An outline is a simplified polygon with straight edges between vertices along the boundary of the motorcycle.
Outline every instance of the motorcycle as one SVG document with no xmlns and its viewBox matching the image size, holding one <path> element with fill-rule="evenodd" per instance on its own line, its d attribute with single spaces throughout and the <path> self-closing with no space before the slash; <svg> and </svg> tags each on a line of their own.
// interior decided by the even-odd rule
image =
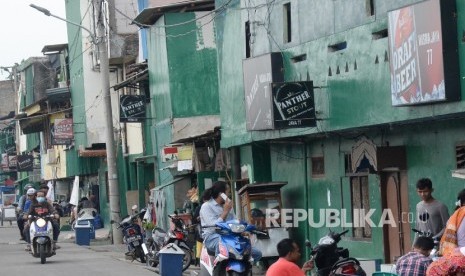
<svg viewBox="0 0 465 276">
<path fill-rule="evenodd" d="M 252 266 L 252 261 L 251 254 L 252 246 L 249 238 L 243 235 L 244 232 L 247 232 L 266 235 L 267 234 L 256 230 L 255 226 L 236 220 L 232 220 L 215 224 L 215 231 L 221 235 L 219 245 L 219 254 L 217 255 L 213 252 L 208 251 L 204 245 L 202 248 L 200 259 L 200 276 L 219 276 L 226 275 L 243 276 L 251 274 Z M 209 226 L 205 226 L 201 228 L 209 228 Z"/>
<path fill-rule="evenodd" d="M 188 229 L 181 218 L 176 215 L 168 215 L 172 222 L 174 226 L 173 230 L 167 232 L 159 227 L 155 227 L 152 231 L 151 237 L 148 237 L 146 243 L 142 245 L 144 251 L 146 255 L 148 265 L 155 267 L 159 264 L 159 251 L 166 246 L 171 243 L 175 244 L 183 250 L 184 254 L 182 271 L 184 271 L 190 266 L 192 259 L 192 249 L 188 246 L 187 241 Z"/>
<path fill-rule="evenodd" d="M 356 275 L 362 276 L 366 276 L 366 272 L 362 268 L 359 261 L 355 258 L 349 257 L 349 253 L 348 249 L 337 246 L 342 236 L 350 230 L 345 230 L 344 232 L 338 233 L 330 231 L 327 235 L 321 238 L 316 246 L 312 248 L 310 243 L 307 239 L 306 244 L 307 247 L 311 248 L 311 260 L 313 260 L 317 268 L 317 275 L 322 276 Z"/>
<path fill-rule="evenodd" d="M 433 237 L 432 233 L 430 232 L 426 232 L 415 229 L 413 229 L 411 230 L 419 235 L 417 236 L 423 236 L 432 238 L 434 243 L 434 248 L 431 250 L 430 254 L 430 258 L 434 261 L 436 261 L 439 257 L 439 244 L 440 238 L 438 237 Z"/>
<path fill-rule="evenodd" d="M 128 249 L 126 256 L 130 256 L 134 260 L 139 259 L 141 263 L 145 263 L 146 261 L 144 252 L 142 248 L 143 242 L 143 237 L 140 225 L 137 223 L 137 219 L 143 217 L 145 213 L 145 210 L 141 210 L 141 212 L 136 213 L 132 215 L 129 215 L 123 218 L 121 222 L 118 223 L 113 221 L 113 222 L 118 224 L 117 229 L 122 229 L 123 237 L 123 242 L 127 245 Z"/>
<path fill-rule="evenodd" d="M 50 221 L 53 217 L 53 215 L 46 215 L 42 216 L 28 216 L 31 221 L 30 229 L 31 249 L 31 253 L 33 257 L 40 258 L 42 264 L 46 264 L 46 259 L 56 254 L 53 248 L 53 227 L 51 221 Z"/>
</svg>

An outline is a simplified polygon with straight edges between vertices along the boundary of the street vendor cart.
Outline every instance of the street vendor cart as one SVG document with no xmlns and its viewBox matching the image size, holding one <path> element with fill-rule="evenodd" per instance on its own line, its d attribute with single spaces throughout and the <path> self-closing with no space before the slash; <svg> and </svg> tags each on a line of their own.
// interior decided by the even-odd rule
<svg viewBox="0 0 465 276">
<path fill-rule="evenodd" d="M 285 238 L 289 238 L 289 234 L 287 229 L 281 226 L 281 218 L 279 215 L 282 208 L 281 192 L 280 189 L 288 182 L 268 182 L 266 183 L 259 183 L 247 184 L 240 188 L 238 192 L 240 199 L 240 214 L 242 219 L 252 224 L 256 225 L 257 229 L 267 233 L 267 235 L 257 235 L 256 239 L 252 240 L 254 246 L 262 252 L 262 260 L 266 267 L 268 260 L 278 258 L 276 246 L 279 241 Z"/>
</svg>

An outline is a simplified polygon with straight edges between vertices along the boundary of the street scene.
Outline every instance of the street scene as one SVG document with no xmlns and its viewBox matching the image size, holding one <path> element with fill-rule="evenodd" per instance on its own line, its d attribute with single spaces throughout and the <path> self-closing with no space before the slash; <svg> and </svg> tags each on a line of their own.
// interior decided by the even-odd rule
<svg viewBox="0 0 465 276">
<path fill-rule="evenodd" d="M 0 3 L 2 49 L 0 56 L 0 262 L 3 276 L 39 270 L 52 275 L 67 274 L 202 276 L 404 275 L 408 276 L 465 275 L 465 58 L 465 0 L 155 0 L 15 0 Z"/>
</svg>

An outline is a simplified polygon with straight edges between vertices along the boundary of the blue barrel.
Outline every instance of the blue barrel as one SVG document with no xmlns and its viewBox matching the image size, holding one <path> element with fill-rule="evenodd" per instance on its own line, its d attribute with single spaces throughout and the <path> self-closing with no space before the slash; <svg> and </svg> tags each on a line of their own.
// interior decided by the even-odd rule
<svg viewBox="0 0 465 276">
<path fill-rule="evenodd" d="M 89 221 L 77 221 L 75 227 L 75 236 L 76 244 L 81 245 L 85 245 L 89 246 L 90 245 L 90 241 L 91 231 L 92 227 Z"/>
<path fill-rule="evenodd" d="M 183 263 L 184 251 L 175 244 L 174 243 L 170 243 L 159 251 L 160 267 L 160 276 L 182 276 L 182 269 Z"/>
</svg>

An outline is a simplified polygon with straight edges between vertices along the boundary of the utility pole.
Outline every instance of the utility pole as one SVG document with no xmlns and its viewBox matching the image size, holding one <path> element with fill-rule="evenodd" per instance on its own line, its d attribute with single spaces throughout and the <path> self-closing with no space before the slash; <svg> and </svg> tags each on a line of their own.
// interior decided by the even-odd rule
<svg viewBox="0 0 465 276">
<path fill-rule="evenodd" d="M 116 165 L 115 148 L 113 125 L 113 121 L 111 103 L 111 98 L 109 82 L 109 74 L 108 45 L 104 21 L 106 20 L 102 10 L 102 0 L 93 0 L 94 7 L 97 11 L 97 16 L 96 20 L 97 27 L 98 49 L 100 64 L 100 70 L 102 85 L 104 108 L 104 112 L 106 123 L 106 149 L 108 173 L 109 191 L 107 191 L 109 195 L 110 213 L 110 220 L 118 222 L 121 220 L 120 204 L 118 177 Z M 123 239 L 121 231 L 115 227 L 112 227 L 113 244 L 121 244 Z"/>
<path fill-rule="evenodd" d="M 116 166 L 116 157 L 114 137 L 110 90 L 109 83 L 109 67 L 107 38 L 104 25 L 105 16 L 102 10 L 102 0 L 92 0 L 92 3 L 97 12 L 96 11 L 97 18 L 95 18 L 97 26 L 97 34 L 92 33 L 89 29 L 79 24 L 67 20 L 53 14 L 47 9 L 31 4 L 29 5 L 33 8 L 43 13 L 47 16 L 51 16 L 80 28 L 86 31 L 91 35 L 92 43 L 98 47 L 98 51 L 100 63 L 100 70 L 103 100 L 104 104 L 104 111 L 106 127 L 106 149 L 108 173 L 109 191 L 108 190 L 110 209 L 110 218 L 112 221 L 121 222 L 120 200 L 119 191 L 118 176 Z M 113 244 L 122 244 L 122 234 L 120 230 L 115 227 L 112 227 Z"/>
</svg>

